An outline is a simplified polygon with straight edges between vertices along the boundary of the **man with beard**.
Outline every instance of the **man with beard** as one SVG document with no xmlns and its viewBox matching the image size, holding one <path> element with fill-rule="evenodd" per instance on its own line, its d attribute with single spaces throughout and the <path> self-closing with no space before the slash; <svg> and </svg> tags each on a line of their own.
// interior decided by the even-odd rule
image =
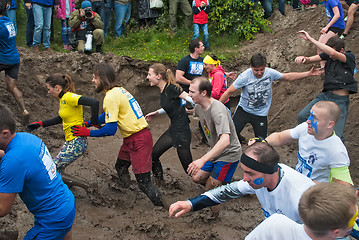
<svg viewBox="0 0 359 240">
<path fill-rule="evenodd" d="M 99 64 L 94 67 L 92 83 L 93 82 L 95 86 L 96 93 L 104 92 L 106 95 L 103 102 L 104 113 L 99 116 L 99 124 L 106 123 L 103 127 L 97 130 L 91 130 L 81 126 L 77 126 L 73 127 L 73 132 L 75 136 L 86 136 L 97 137 L 110 136 L 115 134 L 118 126 L 123 138 L 123 144 L 120 149 L 115 167 L 121 183 L 125 186 L 129 186 L 130 178 L 128 168 L 132 163 L 132 169 L 135 175 L 139 188 L 147 195 L 154 205 L 159 206 L 163 206 L 162 198 L 158 189 L 153 185 L 150 173 L 152 169 L 152 149 L 153 143 L 152 136 L 147 123 L 140 107 L 138 103 L 135 99 L 127 90 L 122 87 L 117 86 L 117 83 L 114 69 L 109 64 Z M 87 122 L 85 126 L 91 126 L 91 122 Z"/>
</svg>

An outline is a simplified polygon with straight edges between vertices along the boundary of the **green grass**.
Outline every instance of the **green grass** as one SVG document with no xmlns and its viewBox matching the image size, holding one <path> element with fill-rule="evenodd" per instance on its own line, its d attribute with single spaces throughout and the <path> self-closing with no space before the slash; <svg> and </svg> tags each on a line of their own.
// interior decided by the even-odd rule
<svg viewBox="0 0 359 240">
<path fill-rule="evenodd" d="M 131 19 L 130 27 L 125 36 L 115 39 L 113 35 L 113 24 L 111 25 L 109 34 L 106 38 L 103 48 L 105 53 L 111 52 L 120 56 L 128 56 L 132 58 L 146 61 L 169 62 L 175 63 L 189 52 L 188 45 L 192 38 L 193 30 L 191 25 L 190 29 L 181 26 L 176 35 L 173 35 L 168 28 L 159 29 L 156 27 L 139 30 L 134 21 Z M 217 56 L 221 60 L 229 60 L 237 56 L 239 52 L 239 41 L 229 34 L 218 36 L 213 35 L 209 30 L 210 36 L 209 42 L 212 52 L 210 53 Z M 17 14 L 17 23 L 18 27 L 17 42 L 18 46 L 26 46 L 26 13 L 23 5 L 20 5 Z M 61 25 L 60 20 L 54 18 L 54 40 L 51 44 L 51 48 L 56 51 L 64 52 L 61 37 Z"/>
</svg>

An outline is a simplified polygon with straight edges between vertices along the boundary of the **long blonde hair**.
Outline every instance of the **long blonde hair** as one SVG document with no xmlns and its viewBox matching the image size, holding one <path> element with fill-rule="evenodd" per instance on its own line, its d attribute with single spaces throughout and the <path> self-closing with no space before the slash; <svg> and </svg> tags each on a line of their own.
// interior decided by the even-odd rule
<svg viewBox="0 0 359 240">
<path fill-rule="evenodd" d="M 175 85 L 178 89 L 182 90 L 182 88 L 176 81 L 173 73 L 170 69 L 166 69 L 166 68 L 163 64 L 159 63 L 156 63 L 150 66 L 150 68 L 153 69 L 153 70 L 156 75 L 160 74 L 162 79 L 168 83 Z"/>
</svg>

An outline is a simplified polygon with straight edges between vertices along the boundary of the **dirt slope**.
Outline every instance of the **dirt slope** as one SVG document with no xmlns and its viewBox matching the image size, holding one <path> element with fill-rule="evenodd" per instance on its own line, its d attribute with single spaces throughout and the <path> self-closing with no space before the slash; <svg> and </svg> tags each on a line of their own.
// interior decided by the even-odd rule
<svg viewBox="0 0 359 240">
<path fill-rule="evenodd" d="M 73 229 L 73 239 L 219 239 L 243 239 L 264 217 L 257 200 L 251 196 L 223 204 L 219 217 L 214 218 L 209 210 L 192 213 L 178 219 L 169 219 L 166 210 L 153 206 L 144 194 L 140 192 L 132 176 L 133 181 L 130 188 L 124 189 L 116 181 L 114 166 L 117 153 L 122 140 L 118 133 L 115 137 L 90 139 L 88 153 L 66 169 L 69 174 L 87 179 L 98 186 L 97 192 L 89 192 L 77 187 L 72 188 L 77 204 L 77 214 Z M 22 60 L 18 84 L 19 88 L 23 91 L 26 104 L 31 112 L 31 121 L 40 120 L 56 116 L 59 103 L 48 95 L 44 86 L 45 79 L 51 73 L 67 73 L 73 78 L 77 91 L 88 96 L 103 99 L 103 95 L 95 94 L 91 83 L 93 65 L 99 62 L 110 63 L 116 70 L 120 83 L 136 97 L 145 113 L 159 108 L 159 89 L 149 87 L 146 76 L 150 63 L 110 54 L 103 56 L 96 54 L 89 56 L 72 53 L 46 53 L 34 54 L 26 48 L 19 48 Z M 309 66 L 299 67 L 294 64 L 294 58 L 299 55 L 315 55 L 315 49 L 297 36 L 296 32 L 303 29 L 318 38 L 320 30 L 327 21 L 323 7 L 301 13 L 292 10 L 287 6 L 287 16 L 282 16 L 277 12 L 271 17 L 273 31 L 269 33 L 260 33 L 255 40 L 242 43 L 241 53 L 237 60 L 223 63 L 225 70 L 241 72 L 248 67 L 248 58 L 255 52 L 262 52 L 266 54 L 271 67 L 283 72 L 307 70 Z M 273 100 L 269 116 L 270 124 L 269 128 L 270 132 L 283 130 L 296 125 L 296 116 L 300 110 L 321 91 L 322 81 L 319 77 L 291 83 L 276 83 L 274 87 Z M 164 166 L 166 183 L 158 187 L 168 203 L 193 197 L 203 192 L 202 187 L 192 183 L 181 167 L 175 151 L 171 149 L 161 159 Z M 345 134 L 347 147 L 351 158 L 350 170 L 355 184 L 359 183 L 359 164 L 357 163 L 358 147 L 356 132 L 359 124 L 358 99 L 357 95 L 352 95 Z M 18 230 L 20 240 L 32 226 L 33 218 L 18 198 L 10 215 L 0 220 L 0 227 L 4 230 Z M 42 138 L 54 156 L 65 139 L 60 125 L 37 130 L 35 134 Z M 167 116 L 162 116 L 149 124 L 155 141 L 168 127 Z M 5 91 L 4 80 L 0 85 L 0 101 L 8 106 L 14 113 L 19 122 L 19 111 L 12 97 Z M 284 163 L 294 166 L 296 159 L 296 143 L 279 149 Z M 202 145 L 198 145 L 197 121 L 192 119 L 192 125 L 194 132 L 192 153 L 195 159 L 201 156 L 207 149 Z M 347 47 L 358 57 L 359 49 L 354 40 L 357 36 L 358 24 L 354 23 L 353 29 L 347 40 Z M 248 126 L 243 133 L 247 137 L 254 135 Z M 238 170 L 235 176 L 238 180 L 242 172 Z M 18 123 L 19 131 L 24 128 Z M 174 69 L 175 65 L 167 66 Z"/>
</svg>

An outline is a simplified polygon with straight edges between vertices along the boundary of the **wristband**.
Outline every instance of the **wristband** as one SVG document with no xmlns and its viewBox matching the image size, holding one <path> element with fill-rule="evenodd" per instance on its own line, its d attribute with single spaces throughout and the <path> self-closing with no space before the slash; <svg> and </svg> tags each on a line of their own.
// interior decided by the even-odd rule
<svg viewBox="0 0 359 240">
<path fill-rule="evenodd" d="M 160 115 L 165 113 L 165 110 L 162 108 L 160 109 L 159 110 L 158 108 L 157 113 Z"/>
</svg>

